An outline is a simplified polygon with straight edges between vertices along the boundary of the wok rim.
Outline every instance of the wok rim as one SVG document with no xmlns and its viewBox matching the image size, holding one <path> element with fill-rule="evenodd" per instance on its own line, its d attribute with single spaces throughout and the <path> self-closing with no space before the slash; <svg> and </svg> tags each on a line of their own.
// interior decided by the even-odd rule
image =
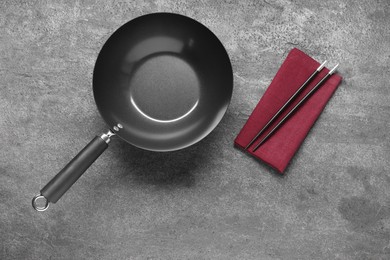
<svg viewBox="0 0 390 260">
<path fill-rule="evenodd" d="M 217 36 L 216 34 L 205 25 L 195 19 L 185 15 L 177 13 L 169 12 L 154 12 L 152 13 L 144 14 L 136 17 L 128 21 L 120 26 L 111 33 L 102 46 L 97 56 L 94 64 L 93 75 L 93 82 L 96 77 L 95 74 L 95 69 L 100 55 L 105 46 L 109 44 L 110 39 L 121 29 L 138 20 L 150 16 L 160 15 L 164 15 L 175 16 L 190 20 L 193 23 L 203 28 L 211 34 L 220 45 L 223 52 L 227 59 L 226 67 L 227 65 L 229 70 L 229 75 L 225 76 L 230 78 L 229 83 L 226 87 L 227 98 L 225 107 L 220 111 L 220 118 L 214 122 L 215 123 L 211 122 L 207 125 L 211 126 L 204 133 L 200 134 L 190 142 L 186 142 L 183 146 L 182 144 L 179 148 L 169 149 L 154 149 L 133 143 L 133 142 L 122 136 L 121 132 L 115 130 L 116 126 L 109 124 L 109 117 L 104 116 L 104 112 L 107 109 L 103 109 L 97 104 L 96 97 L 95 84 L 92 84 L 92 86 L 95 104 L 99 112 L 100 116 L 111 131 L 122 140 L 131 145 L 143 150 L 155 152 L 169 152 L 181 150 L 185 148 L 189 147 L 199 142 L 208 136 L 212 132 L 214 131 L 221 122 L 230 106 L 233 94 L 234 84 L 233 69 L 231 60 L 229 54 L 221 40 Z M 216 124 L 213 126 L 211 125 Z"/>
</svg>

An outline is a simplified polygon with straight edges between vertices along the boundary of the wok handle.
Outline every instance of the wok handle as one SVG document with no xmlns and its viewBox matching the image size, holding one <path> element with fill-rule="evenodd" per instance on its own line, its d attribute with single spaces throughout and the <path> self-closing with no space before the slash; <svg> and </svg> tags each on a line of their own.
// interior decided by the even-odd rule
<svg viewBox="0 0 390 260">
<path fill-rule="evenodd" d="M 62 170 L 50 181 L 41 189 L 40 194 L 34 197 L 32 203 L 34 209 L 38 211 L 43 211 L 47 209 L 49 205 L 49 202 L 56 203 L 61 197 L 81 176 L 89 167 L 105 150 L 108 146 L 108 142 L 110 141 L 110 137 L 114 135 L 110 130 L 108 133 L 101 136 L 97 136 L 84 147 Z M 40 200 L 44 200 L 44 206 L 38 206 Z"/>
</svg>

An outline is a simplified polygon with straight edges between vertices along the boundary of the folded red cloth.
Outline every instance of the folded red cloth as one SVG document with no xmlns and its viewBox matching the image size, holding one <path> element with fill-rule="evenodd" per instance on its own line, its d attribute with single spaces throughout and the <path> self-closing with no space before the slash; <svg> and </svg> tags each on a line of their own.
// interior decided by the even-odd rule
<svg viewBox="0 0 390 260">
<path fill-rule="evenodd" d="M 325 67 L 296 98 L 275 121 L 247 150 L 250 154 L 270 165 L 281 173 L 283 173 L 294 155 L 310 130 L 341 81 L 341 76 L 334 74 L 304 103 L 298 109 L 271 137 L 254 152 L 252 150 L 261 139 L 264 136 L 268 133 L 289 110 L 330 71 Z M 271 83 L 238 135 L 235 140 L 235 145 L 241 148 L 245 148 L 249 143 L 263 127 L 283 105 L 320 65 L 319 63 L 298 49 L 294 48 L 288 55 L 275 76 Z"/>
</svg>

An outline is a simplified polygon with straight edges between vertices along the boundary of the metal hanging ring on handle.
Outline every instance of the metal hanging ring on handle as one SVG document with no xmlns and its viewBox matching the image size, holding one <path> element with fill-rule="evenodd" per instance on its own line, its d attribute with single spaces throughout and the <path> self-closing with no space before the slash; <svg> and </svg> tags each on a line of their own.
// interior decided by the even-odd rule
<svg viewBox="0 0 390 260">
<path fill-rule="evenodd" d="M 43 195 L 39 194 L 37 195 L 33 198 L 32 203 L 33 208 L 37 211 L 43 211 L 47 210 L 47 209 L 49 206 L 49 202 Z M 43 206 L 38 206 L 37 201 L 43 198 L 45 201 L 45 205 Z"/>
</svg>

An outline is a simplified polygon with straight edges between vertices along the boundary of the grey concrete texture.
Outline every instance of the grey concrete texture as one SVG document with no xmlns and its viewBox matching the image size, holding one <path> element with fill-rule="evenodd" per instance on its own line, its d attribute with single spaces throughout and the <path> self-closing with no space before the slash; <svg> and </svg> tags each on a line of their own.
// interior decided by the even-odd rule
<svg viewBox="0 0 390 260">
<path fill-rule="evenodd" d="M 198 0 L 194 1 L 34 1 L 1 0 L 0 5 L 0 153 L 0 259 L 390 259 L 390 91 L 390 4 L 389 0 L 367 1 L 338 0 L 326 1 L 257 0 L 229 1 Z M 31 198 L 95 135 L 107 129 L 95 106 L 91 88 L 94 63 L 101 47 L 113 31 L 126 22 L 143 14 L 162 11 L 180 13 L 196 19 L 211 29 L 223 43 L 230 56 L 234 72 L 234 91 L 231 104 L 222 122 L 208 137 L 188 149 L 167 153 L 156 153 L 141 150 L 119 140 L 113 140 L 109 148 L 59 202 L 43 213 L 35 212 L 31 206 Z M 329 67 L 340 62 L 339 72 L 343 81 L 309 134 L 283 176 L 235 148 L 232 142 L 271 81 L 287 54 L 295 46 L 319 61 L 329 60 Z"/>
</svg>

